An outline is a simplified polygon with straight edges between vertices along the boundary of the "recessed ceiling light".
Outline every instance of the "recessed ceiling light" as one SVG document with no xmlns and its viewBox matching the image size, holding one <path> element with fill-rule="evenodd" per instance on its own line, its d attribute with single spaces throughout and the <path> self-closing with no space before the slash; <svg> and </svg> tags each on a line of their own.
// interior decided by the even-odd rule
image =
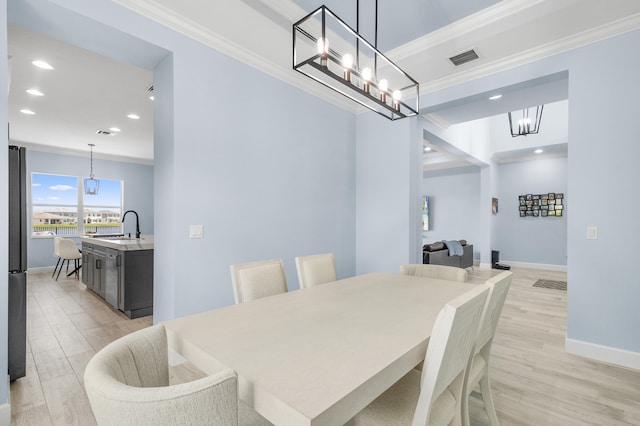
<svg viewBox="0 0 640 426">
<path fill-rule="evenodd" d="M 424 147 L 424 152 L 428 152 L 432 151 L 432 148 L 427 146 Z"/>
<path fill-rule="evenodd" d="M 501 94 L 497 94 L 495 95 L 494 95 L 490 97 L 489 96 L 489 100 L 496 100 L 501 98 L 502 96 Z"/>
<path fill-rule="evenodd" d="M 44 96 L 44 94 L 37 89 L 33 88 L 35 89 L 30 89 L 26 90 L 27 93 L 34 96 Z"/>
<path fill-rule="evenodd" d="M 536 154 L 540 154 L 543 153 L 543 150 L 541 149 L 537 149 L 533 152 Z"/>
<path fill-rule="evenodd" d="M 120 132 L 121 130 L 120 128 L 116 127 L 110 127 L 109 130 L 113 132 Z"/>
<path fill-rule="evenodd" d="M 35 60 L 31 62 L 33 65 L 42 69 L 48 70 L 52 70 L 55 68 L 46 62 L 41 60 Z"/>
<path fill-rule="evenodd" d="M 138 115 L 134 114 L 130 114 L 126 116 L 131 119 L 136 119 L 136 120 L 140 118 Z"/>
<path fill-rule="evenodd" d="M 154 100 L 154 96 L 152 95 L 148 97 L 150 98 L 149 99 L 153 101 Z"/>
<path fill-rule="evenodd" d="M 31 110 L 27 109 L 21 109 L 20 112 L 27 115 L 35 115 L 36 113 Z"/>
</svg>

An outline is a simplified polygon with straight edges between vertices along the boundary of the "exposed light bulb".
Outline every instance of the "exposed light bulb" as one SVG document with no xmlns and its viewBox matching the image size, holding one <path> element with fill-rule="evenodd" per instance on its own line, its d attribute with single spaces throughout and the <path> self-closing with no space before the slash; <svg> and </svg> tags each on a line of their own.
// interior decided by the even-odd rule
<svg viewBox="0 0 640 426">
<path fill-rule="evenodd" d="M 353 66 L 353 56 L 350 54 L 345 54 L 342 58 L 342 65 L 344 69 L 344 79 L 350 81 L 351 74 L 351 70 Z"/>
<path fill-rule="evenodd" d="M 141 118 L 138 115 L 134 114 L 131 114 L 127 115 L 128 118 L 137 120 L 137 119 Z"/>
<path fill-rule="evenodd" d="M 402 96 L 402 92 L 399 90 L 395 90 L 392 95 L 393 100 L 394 108 L 399 111 L 400 109 L 400 103 Z"/>
<path fill-rule="evenodd" d="M 361 76 L 363 80 L 363 90 L 368 93 L 369 93 L 370 89 L 370 83 L 372 75 L 372 72 L 370 68 L 366 67 L 362 70 Z"/>
<path fill-rule="evenodd" d="M 537 149 L 533 152 L 536 154 L 540 154 L 543 153 L 543 150 L 541 149 Z"/>
<path fill-rule="evenodd" d="M 384 79 L 381 79 L 378 84 L 380 100 L 386 103 L 386 100 L 388 88 L 388 80 Z"/>
<path fill-rule="evenodd" d="M 342 64 L 344 68 L 346 68 L 351 69 L 353 66 L 353 56 L 350 54 L 345 54 L 342 58 Z"/>
<path fill-rule="evenodd" d="M 321 66 L 326 67 L 327 67 L 327 54 L 329 50 L 329 40 L 326 38 L 319 38 L 317 42 L 317 46 L 318 52 L 320 55 L 320 62 Z"/>
<path fill-rule="evenodd" d="M 27 109 L 21 109 L 20 112 L 27 115 L 35 115 L 36 113 L 31 110 Z"/>
</svg>

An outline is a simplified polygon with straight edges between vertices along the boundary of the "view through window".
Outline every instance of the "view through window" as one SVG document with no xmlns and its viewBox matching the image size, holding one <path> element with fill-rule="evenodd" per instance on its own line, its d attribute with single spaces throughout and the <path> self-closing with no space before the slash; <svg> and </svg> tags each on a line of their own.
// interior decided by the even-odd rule
<svg viewBox="0 0 640 426">
<path fill-rule="evenodd" d="M 97 233 L 103 234 L 122 233 L 121 219 L 122 207 L 123 180 L 100 179 L 100 187 L 97 195 L 86 195 L 83 191 L 83 177 L 37 173 L 32 173 L 32 236 L 36 237 L 59 236 L 74 236 Z"/>
</svg>

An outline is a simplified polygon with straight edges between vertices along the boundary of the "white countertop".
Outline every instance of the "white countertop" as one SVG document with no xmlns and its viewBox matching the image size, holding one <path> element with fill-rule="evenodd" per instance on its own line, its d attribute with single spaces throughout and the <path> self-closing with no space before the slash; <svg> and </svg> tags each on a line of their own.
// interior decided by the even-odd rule
<svg viewBox="0 0 640 426">
<path fill-rule="evenodd" d="M 141 235 L 141 239 L 137 239 L 134 237 L 108 237 L 104 238 L 92 237 L 80 237 L 81 242 L 92 244 L 123 251 L 144 250 L 154 250 L 154 235 Z"/>
</svg>

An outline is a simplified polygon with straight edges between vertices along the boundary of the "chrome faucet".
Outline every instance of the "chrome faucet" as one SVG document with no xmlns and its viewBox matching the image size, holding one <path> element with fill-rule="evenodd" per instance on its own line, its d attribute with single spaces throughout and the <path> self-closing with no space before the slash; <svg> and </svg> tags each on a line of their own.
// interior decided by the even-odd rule
<svg viewBox="0 0 640 426">
<path fill-rule="evenodd" d="M 131 212 L 132 213 L 134 213 L 136 217 L 136 239 L 140 239 L 139 216 L 138 218 L 138 213 L 132 210 L 129 210 L 125 212 L 122 217 L 122 223 L 124 223 L 126 215 Z"/>
</svg>

